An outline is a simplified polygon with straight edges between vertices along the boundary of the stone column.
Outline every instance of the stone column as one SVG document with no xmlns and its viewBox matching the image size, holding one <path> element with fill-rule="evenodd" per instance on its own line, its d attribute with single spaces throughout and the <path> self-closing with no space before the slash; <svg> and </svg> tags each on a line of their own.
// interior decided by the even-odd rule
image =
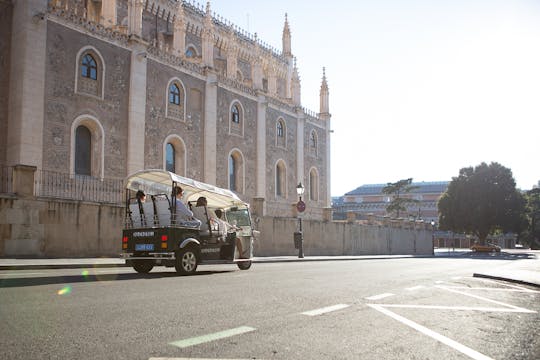
<svg viewBox="0 0 540 360">
<path fill-rule="evenodd" d="M 262 90 L 263 88 L 263 67 L 261 61 L 258 59 L 256 59 L 253 64 L 252 69 L 252 74 L 253 88 L 256 90 Z"/>
<path fill-rule="evenodd" d="M 116 26 L 117 22 L 117 13 L 116 8 L 117 4 L 117 0 L 103 0 L 102 2 L 101 17 L 101 21 L 104 26 L 108 27 L 112 27 Z"/>
<path fill-rule="evenodd" d="M 34 197 L 34 185 L 35 173 L 37 169 L 35 166 L 19 165 L 15 165 L 13 168 L 13 176 L 12 180 L 13 184 L 13 191 L 17 196 L 21 198 L 30 197 Z"/>
<path fill-rule="evenodd" d="M 11 43 L 10 74 L 8 109 L 6 160 L 8 164 L 19 164 L 32 165 L 41 168 L 43 159 L 43 126 L 45 110 L 45 88 L 47 21 L 46 16 L 47 2 L 39 0 L 14 0 L 13 5 L 12 34 Z"/>
<path fill-rule="evenodd" d="M 128 175 L 136 171 L 144 170 L 145 134 L 146 100 L 147 76 L 147 56 L 145 44 L 139 41 L 132 41 L 132 48 L 130 72 L 129 102 L 128 115 L 128 134 L 127 169 Z"/>
<path fill-rule="evenodd" d="M 217 88 L 218 82 L 216 73 L 212 71 L 207 71 L 207 78 L 205 88 L 204 128 L 204 182 L 211 184 L 216 184 L 217 154 L 217 135 L 216 131 L 217 121 Z"/>
<path fill-rule="evenodd" d="M 260 93 L 257 100 L 257 143 L 256 149 L 257 153 L 256 170 L 256 197 L 266 199 L 266 118 L 267 102 L 265 96 Z"/>
</svg>

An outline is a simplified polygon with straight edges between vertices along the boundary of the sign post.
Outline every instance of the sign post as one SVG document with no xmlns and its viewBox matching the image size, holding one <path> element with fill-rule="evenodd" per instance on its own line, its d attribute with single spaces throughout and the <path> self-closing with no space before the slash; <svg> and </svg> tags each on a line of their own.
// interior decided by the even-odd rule
<svg viewBox="0 0 540 360">
<path fill-rule="evenodd" d="M 301 182 L 300 182 L 296 189 L 297 189 L 297 193 L 299 197 L 299 200 L 296 205 L 297 210 L 299 214 L 298 216 L 299 224 L 299 231 L 294 234 L 295 245 L 298 244 L 298 248 L 299 252 L 298 257 L 300 258 L 304 258 L 303 243 L 302 220 L 300 214 L 304 212 L 306 208 L 306 204 L 302 200 L 302 196 L 304 192 L 304 188 Z"/>
</svg>

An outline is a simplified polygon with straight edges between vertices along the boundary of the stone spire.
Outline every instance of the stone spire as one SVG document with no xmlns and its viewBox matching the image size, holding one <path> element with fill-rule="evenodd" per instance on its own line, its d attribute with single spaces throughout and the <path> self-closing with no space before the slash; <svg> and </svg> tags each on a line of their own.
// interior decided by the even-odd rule
<svg viewBox="0 0 540 360">
<path fill-rule="evenodd" d="M 291 45 L 291 34 L 288 21 L 287 14 L 285 14 L 285 20 L 282 38 L 282 51 L 284 56 L 292 56 Z"/>
<path fill-rule="evenodd" d="M 300 77 L 298 73 L 298 69 L 296 63 L 296 58 L 294 61 L 294 66 L 293 70 L 291 86 L 292 100 L 293 105 L 298 106 L 302 105 L 301 104 L 301 90 Z"/>
<path fill-rule="evenodd" d="M 329 91 L 325 72 L 325 68 L 323 66 L 323 74 L 322 81 L 320 89 L 320 113 L 323 114 L 328 114 L 329 112 Z"/>
</svg>

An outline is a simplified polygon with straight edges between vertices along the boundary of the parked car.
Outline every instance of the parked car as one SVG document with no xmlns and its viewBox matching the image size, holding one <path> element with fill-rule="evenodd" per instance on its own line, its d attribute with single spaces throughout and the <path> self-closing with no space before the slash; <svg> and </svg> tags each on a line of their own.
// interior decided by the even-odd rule
<svg viewBox="0 0 540 360">
<path fill-rule="evenodd" d="M 483 245 L 476 243 L 471 246 L 471 250 L 474 252 L 499 252 L 501 251 L 501 247 L 497 245 L 490 243 L 485 244 L 487 245 Z"/>
</svg>

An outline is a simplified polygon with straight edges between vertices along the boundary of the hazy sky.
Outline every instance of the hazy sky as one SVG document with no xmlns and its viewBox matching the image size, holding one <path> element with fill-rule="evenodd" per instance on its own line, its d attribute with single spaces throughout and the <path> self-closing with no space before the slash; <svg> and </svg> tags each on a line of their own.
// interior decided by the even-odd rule
<svg viewBox="0 0 540 360">
<path fill-rule="evenodd" d="M 462 167 L 495 161 L 511 169 L 519 188 L 529 189 L 540 180 L 540 0 L 355 0 L 348 1 L 286 0 L 260 1 L 250 0 L 213 0 L 211 9 L 251 33 L 257 32 L 260 39 L 280 50 L 284 16 L 287 12 L 292 35 L 292 51 L 297 58 L 302 87 L 302 105 L 318 113 L 322 67 L 325 66 L 330 90 L 330 111 L 332 115 L 331 180 L 332 196 L 339 196 L 364 184 L 393 182 L 411 176 L 415 181 L 442 181 L 457 176 Z"/>
</svg>

